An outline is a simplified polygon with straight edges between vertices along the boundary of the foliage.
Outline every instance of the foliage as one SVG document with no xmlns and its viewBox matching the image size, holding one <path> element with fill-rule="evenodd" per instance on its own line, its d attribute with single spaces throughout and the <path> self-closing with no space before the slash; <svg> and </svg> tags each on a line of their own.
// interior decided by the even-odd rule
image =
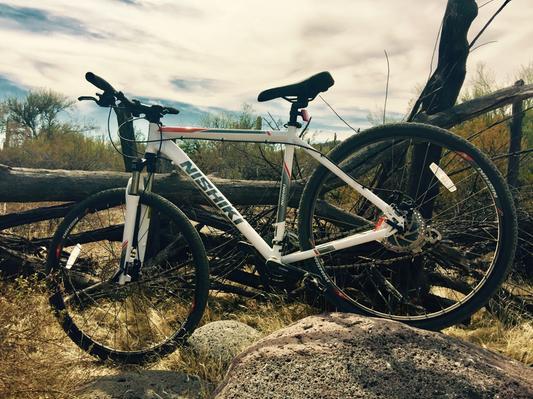
<svg viewBox="0 0 533 399">
<path fill-rule="evenodd" d="M 0 162 L 12 166 L 55 169 L 102 170 L 123 170 L 123 164 L 121 158 L 106 139 L 86 136 L 84 132 L 92 128 L 88 126 L 81 126 L 69 121 L 61 121 L 58 116 L 62 111 L 66 111 L 73 105 L 73 101 L 64 95 L 50 90 L 41 89 L 33 91 L 29 91 L 26 97 L 22 99 L 12 97 L 0 103 L 0 127 L 4 132 L 5 139 L 3 148 L 0 152 Z"/>
<path fill-rule="evenodd" d="M 469 140 L 492 158 L 505 177 L 507 173 L 507 164 L 508 158 L 505 156 L 508 152 L 509 147 L 511 107 L 507 106 L 487 113 L 456 126 L 453 131 Z M 477 68 L 474 76 L 469 84 L 465 89 L 461 97 L 461 103 L 474 98 L 488 94 L 500 88 L 495 79 L 492 72 L 481 63 Z M 523 138 L 522 149 L 532 148 L 533 144 L 533 110 L 525 111 L 522 126 Z M 526 186 L 532 183 L 531 162 L 531 153 L 524 155 L 521 160 L 520 177 L 522 184 Z M 533 63 L 519 69 L 518 79 L 523 79 L 526 84 L 533 84 Z M 533 100 L 526 100 L 523 104 L 524 111 L 533 105 Z"/>
<path fill-rule="evenodd" d="M 123 163 L 119 154 L 115 152 L 108 140 L 101 138 L 90 138 L 76 131 L 68 129 L 65 125 L 55 129 L 55 133 L 51 136 L 44 135 L 36 137 L 28 138 L 19 146 L 7 147 L 0 151 L 0 163 L 12 166 L 39 168 L 85 170 L 123 170 Z"/>
<path fill-rule="evenodd" d="M 484 114 L 461 124 L 452 129 L 457 134 L 468 139 L 491 158 L 505 178 L 508 172 L 508 160 L 510 132 L 511 105 Z M 531 277 L 531 272 L 527 272 L 533 251 L 530 228 L 533 218 L 533 202 L 530 197 L 533 186 L 533 164 L 532 160 L 533 153 L 529 152 L 520 155 L 519 188 L 513 191 L 516 200 L 519 224 L 518 245 L 513 270 L 520 275 Z M 464 90 L 460 101 L 466 101 L 500 89 L 491 71 L 482 64 L 479 64 L 475 74 L 468 86 Z M 531 149 L 533 145 L 533 108 L 523 114 L 522 129 L 522 150 Z M 521 67 L 518 73 L 517 79 L 523 79 L 526 85 L 533 83 L 533 62 L 528 65 Z M 533 99 L 523 101 L 523 111 L 533 106 Z"/>
<path fill-rule="evenodd" d="M 254 143 L 231 143 L 214 141 L 192 140 L 182 140 L 179 144 L 198 165 L 207 173 L 221 177 L 231 179 L 262 180 L 279 180 L 283 155 L 281 145 L 265 145 Z M 207 114 L 200 123 L 202 127 L 237 129 L 262 129 L 262 118 L 258 116 L 250 105 L 244 104 L 240 112 L 236 113 Z M 306 177 L 316 166 L 316 162 L 302 151 L 297 149 L 294 166 L 296 178 Z M 333 146 L 333 141 L 314 145 L 318 149 L 327 153 Z"/>
<path fill-rule="evenodd" d="M 28 130 L 33 138 L 38 136 L 44 134 L 50 137 L 53 133 L 61 124 L 58 120 L 58 114 L 62 111 L 69 109 L 74 104 L 73 100 L 61 94 L 51 90 L 39 89 L 40 90 L 29 91 L 26 97 L 21 100 L 15 97 L 8 98 L 4 103 L 7 110 L 7 118 L 13 122 Z"/>
</svg>

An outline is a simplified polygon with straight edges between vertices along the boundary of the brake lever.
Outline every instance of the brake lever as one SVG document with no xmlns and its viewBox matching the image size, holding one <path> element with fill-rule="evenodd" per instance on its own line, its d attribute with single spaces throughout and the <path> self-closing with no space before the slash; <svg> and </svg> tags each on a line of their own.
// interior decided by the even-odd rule
<svg viewBox="0 0 533 399">
<path fill-rule="evenodd" d="M 96 100 L 96 102 L 99 106 L 106 107 L 112 107 L 116 105 L 116 103 L 114 94 L 106 91 L 102 92 L 104 93 L 96 93 L 97 97 L 98 95 L 98 100 Z"/>
</svg>

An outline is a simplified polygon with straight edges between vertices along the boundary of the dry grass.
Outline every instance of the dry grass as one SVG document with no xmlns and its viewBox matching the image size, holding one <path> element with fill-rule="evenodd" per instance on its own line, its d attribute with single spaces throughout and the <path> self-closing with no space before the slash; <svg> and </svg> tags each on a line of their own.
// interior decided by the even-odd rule
<svg viewBox="0 0 533 399">
<path fill-rule="evenodd" d="M 514 325 L 510 326 L 505 325 L 483 310 L 472 316 L 472 323 L 467 327 L 454 326 L 444 330 L 445 334 L 456 337 L 494 351 L 499 352 L 507 356 L 524 363 L 529 366 L 533 366 L 533 320 L 523 320 Z"/>
<path fill-rule="evenodd" d="M 132 369 L 105 364 L 85 354 L 67 338 L 49 309 L 44 283 L 21 279 L 13 283 L 0 283 L 0 398 L 67 398 L 76 397 L 76 392 L 84 383 L 101 375 L 109 375 Z M 318 309 L 299 303 L 287 303 L 273 296 L 269 302 L 261 302 L 225 294 L 212 295 L 202 323 L 224 319 L 237 320 L 253 327 L 266 335 L 306 316 L 317 313 Z M 469 327 L 452 327 L 443 332 L 501 353 L 531 366 L 533 362 L 533 320 L 523 320 L 512 326 L 507 326 L 490 316 L 487 312 L 482 311 L 475 314 Z M 228 367 L 224 362 L 198 356 L 186 349 L 182 349 L 146 367 L 152 369 L 175 370 L 198 376 L 204 382 L 203 393 L 207 398 L 217 383 L 221 381 Z M 55 227 L 55 220 L 17 228 L 15 232 L 28 238 L 51 235 Z M 6 204 L 1 206 L 0 213 L 7 213 L 30 208 L 32 204 Z"/>
<path fill-rule="evenodd" d="M 280 297 L 272 296 L 268 302 L 242 298 L 235 295 L 227 294 L 217 294 L 215 295 L 210 295 L 209 303 L 203 318 L 203 323 L 220 320 L 229 319 L 239 321 L 248 325 L 256 329 L 265 335 L 284 327 L 296 321 L 309 315 L 318 313 L 319 310 L 308 305 L 296 302 L 287 303 Z"/>
<path fill-rule="evenodd" d="M 74 345 L 59 326 L 49 307 L 44 283 L 33 280 L 20 278 L 16 282 L 0 283 L 0 398 L 73 398 L 83 385 L 99 376 L 116 374 L 122 371 L 138 370 L 139 367 L 119 367 L 101 362 L 84 353 Z M 217 295 L 203 320 L 203 323 L 223 319 L 231 319 L 243 322 L 256 328 L 265 335 L 305 316 L 316 312 L 312 307 L 298 303 L 286 304 L 280 300 L 264 303 L 228 295 L 223 296 Z M 208 397 L 216 384 L 224 377 L 228 364 L 197 356 L 187 349 L 182 349 L 169 356 L 145 367 L 160 370 L 175 370 L 197 376 L 203 381 L 203 396 Z"/>
<path fill-rule="evenodd" d="M 260 302 L 249 299 L 243 299 L 233 295 L 217 294 L 215 298 L 211 298 L 210 304 L 201 323 L 207 323 L 213 321 L 229 319 L 239 321 L 255 328 L 265 336 L 294 322 L 309 315 L 319 313 L 318 309 L 302 303 L 287 303 L 278 298 L 274 298 L 269 302 Z M 216 360 L 211 357 L 196 354 L 185 348 L 160 361 L 157 367 L 172 370 L 180 370 L 192 375 L 198 376 L 201 380 L 205 381 L 204 389 L 206 398 L 218 383 L 223 379 L 229 365 L 221 360 Z"/>
<path fill-rule="evenodd" d="M 73 397 L 73 392 L 76 387 L 91 375 L 91 367 L 87 368 L 87 356 L 81 354 L 66 337 L 49 309 L 43 285 L 35 281 L 19 279 L 14 283 L 0 284 L 0 398 L 64 398 Z"/>
<path fill-rule="evenodd" d="M 103 363 L 84 354 L 66 337 L 49 309 L 43 283 L 20 279 L 16 283 L 0 283 L 0 371 L 0 398 L 67 398 L 76 397 L 76 392 L 85 383 L 99 376 L 115 374 L 125 370 L 139 369 L 130 367 L 125 368 Z M 298 303 L 287 303 L 275 298 L 270 302 L 247 300 L 231 295 L 218 295 L 212 300 L 203 322 L 225 319 L 238 320 L 255 328 L 265 335 L 318 311 L 310 306 Z M 512 327 L 506 327 L 485 312 L 477 312 L 469 327 L 454 327 L 444 330 L 446 334 L 460 338 L 499 352 L 529 365 L 533 364 L 533 321 L 525 321 Z M 202 395 L 208 397 L 229 367 L 226 363 L 197 355 L 186 349 L 182 349 L 146 367 L 159 370 L 174 370 L 197 376 L 203 381 Z"/>
</svg>

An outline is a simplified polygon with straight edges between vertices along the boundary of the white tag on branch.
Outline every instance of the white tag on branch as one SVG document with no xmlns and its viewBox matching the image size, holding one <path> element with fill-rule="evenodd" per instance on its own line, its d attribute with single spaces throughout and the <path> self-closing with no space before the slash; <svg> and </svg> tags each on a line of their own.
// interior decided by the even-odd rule
<svg viewBox="0 0 533 399">
<path fill-rule="evenodd" d="M 456 186 L 454 184 L 447 174 L 438 166 L 434 163 L 431 163 L 429 167 L 430 169 L 440 182 L 451 192 L 453 192 L 457 190 Z"/>
<path fill-rule="evenodd" d="M 66 264 L 66 269 L 71 269 L 75 262 L 81 251 L 81 245 L 78 243 L 71 252 Z"/>
</svg>

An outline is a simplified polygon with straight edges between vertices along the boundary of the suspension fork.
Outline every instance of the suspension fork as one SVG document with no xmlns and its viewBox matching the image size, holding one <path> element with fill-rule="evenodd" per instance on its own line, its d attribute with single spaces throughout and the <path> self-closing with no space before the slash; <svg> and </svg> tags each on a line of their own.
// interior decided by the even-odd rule
<svg viewBox="0 0 533 399">
<path fill-rule="evenodd" d="M 137 278 L 140 273 L 145 257 L 148 240 L 148 234 L 151 216 L 149 207 L 143 205 L 139 206 L 140 194 L 151 190 L 153 183 L 153 175 L 155 171 L 155 154 L 147 153 L 144 158 L 135 160 L 132 164 L 132 176 L 128 182 L 125 195 L 126 211 L 122 242 L 122 248 L 120 268 L 118 279 L 119 284 L 124 284 L 132 280 L 132 276 Z M 148 173 L 148 178 L 145 182 L 141 175 L 145 165 Z"/>
</svg>

